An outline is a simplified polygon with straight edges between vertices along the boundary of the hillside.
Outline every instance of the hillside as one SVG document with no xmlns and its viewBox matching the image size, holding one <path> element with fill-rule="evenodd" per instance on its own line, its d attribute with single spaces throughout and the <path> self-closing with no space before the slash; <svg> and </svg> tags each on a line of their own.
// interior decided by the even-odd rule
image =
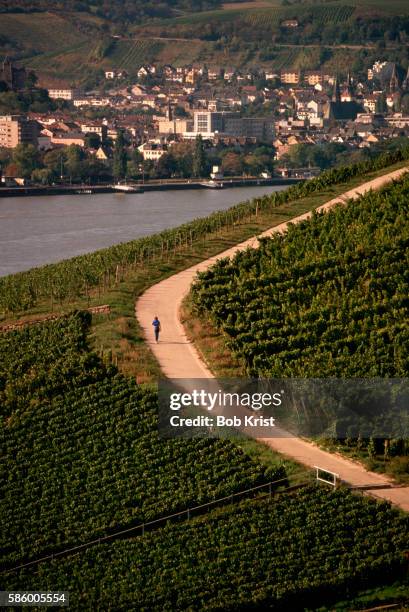
<svg viewBox="0 0 409 612">
<path fill-rule="evenodd" d="M 40 4 L 22 0 L 21 7 L 13 7 L 5 0 L 0 7 L 4 11 L 0 23 L 0 55 L 8 54 L 23 61 L 25 65 L 36 70 L 44 83 L 57 79 L 68 84 L 101 78 L 103 69 L 124 68 L 132 74 L 145 62 L 184 64 L 194 61 L 243 67 L 255 65 L 266 66 L 279 70 L 284 67 L 303 69 L 323 67 L 333 70 L 345 71 L 352 66 L 355 72 L 381 56 L 407 65 L 404 47 L 399 41 L 405 40 L 409 32 L 409 8 L 406 1 L 394 0 L 386 4 L 378 0 L 352 1 L 339 0 L 327 3 L 303 2 L 285 2 L 270 0 L 220 5 L 216 2 L 164 3 L 84 3 L 63 1 L 56 7 L 45 0 Z M 298 28 L 282 27 L 285 20 L 298 19 Z"/>
<path fill-rule="evenodd" d="M 261 240 L 259 249 L 240 252 L 231 260 L 222 258 L 211 268 L 200 274 L 191 295 L 197 317 L 219 331 L 221 342 L 250 376 L 265 378 L 359 379 L 370 378 L 406 379 L 409 370 L 408 353 L 409 340 L 408 263 L 408 240 L 407 203 L 409 180 L 408 175 L 378 192 L 369 192 L 358 199 L 290 226 L 285 233 Z M 369 468 L 389 472 L 405 483 L 409 480 L 408 436 L 404 418 L 393 418 L 393 401 L 382 407 L 375 402 L 365 406 L 354 400 L 354 418 L 346 417 L 344 429 L 340 418 L 339 434 L 334 430 L 322 442 L 366 463 Z M 306 408 L 305 422 L 315 420 L 310 409 Z M 322 413 L 319 420 L 324 424 L 325 418 Z M 338 415 L 333 426 L 338 428 Z"/>
<path fill-rule="evenodd" d="M 126 23 L 161 17 L 170 17 L 180 12 L 182 8 L 184 12 L 192 12 L 215 8 L 220 5 L 220 0 L 168 0 L 164 2 L 157 0 L 73 0 L 59 0 L 55 1 L 45 0 L 0 0 L 0 12 L 13 12 L 79 11 L 111 20 L 115 22 Z"/>
<path fill-rule="evenodd" d="M 360 590 L 395 583 L 395 592 L 399 592 L 396 585 L 403 577 L 406 565 L 404 554 L 409 530 L 408 520 L 386 506 L 344 491 L 334 491 L 312 487 L 293 494 L 283 495 L 278 498 L 247 501 L 227 509 L 214 510 L 205 517 L 182 522 L 136 538 L 98 545 L 70 558 L 44 562 L 37 567 L 8 575 L 2 582 L 9 590 L 16 589 L 23 583 L 29 590 L 46 589 L 70 590 L 70 603 L 74 611 L 113 608 L 120 610 L 168 611 L 199 610 L 291 610 L 334 609 L 329 604 L 340 599 L 351 599 Z M 402 594 L 408 590 L 402 585 Z"/>
<path fill-rule="evenodd" d="M 0 398 L 1 402 L 0 435 L 2 452 L 0 480 L 1 498 L 0 506 L 3 525 L 1 565 L 14 565 L 105 535 L 111 531 L 152 520 L 265 482 L 264 468 L 256 463 L 230 442 L 218 440 L 160 440 L 157 426 L 157 392 L 139 388 L 132 379 L 121 376 L 113 366 L 100 360 L 88 347 L 89 313 L 74 313 L 68 317 L 0 335 Z M 284 473 L 277 466 L 279 477 Z M 268 477 L 274 479 L 274 469 Z"/>
</svg>

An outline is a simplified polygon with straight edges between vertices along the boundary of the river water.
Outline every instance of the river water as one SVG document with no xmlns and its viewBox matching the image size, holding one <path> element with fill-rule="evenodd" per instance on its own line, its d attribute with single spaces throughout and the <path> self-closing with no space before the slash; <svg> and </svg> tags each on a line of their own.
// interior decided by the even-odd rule
<svg viewBox="0 0 409 612">
<path fill-rule="evenodd" d="M 0 277 L 9 274 L 74 256 L 158 232 L 219 210 L 224 210 L 236 203 L 286 188 L 282 186 L 264 186 L 260 187 L 246 187 L 217 190 L 212 189 L 153 192 L 138 194 L 119 193 L 95 195 L 71 195 L 0 198 Z"/>
</svg>

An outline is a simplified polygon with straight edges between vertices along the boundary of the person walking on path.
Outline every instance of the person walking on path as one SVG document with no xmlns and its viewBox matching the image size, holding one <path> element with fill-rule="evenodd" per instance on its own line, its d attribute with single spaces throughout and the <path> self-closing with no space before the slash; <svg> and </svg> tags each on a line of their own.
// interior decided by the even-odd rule
<svg viewBox="0 0 409 612">
<path fill-rule="evenodd" d="M 156 342 L 160 341 L 159 340 L 159 334 L 161 330 L 161 325 L 159 320 L 157 316 L 155 316 L 153 321 L 152 324 L 154 328 L 154 333 Z"/>
</svg>

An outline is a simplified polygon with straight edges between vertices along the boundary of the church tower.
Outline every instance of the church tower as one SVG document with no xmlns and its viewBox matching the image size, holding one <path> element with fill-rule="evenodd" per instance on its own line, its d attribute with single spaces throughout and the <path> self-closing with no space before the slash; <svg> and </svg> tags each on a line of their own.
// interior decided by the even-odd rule
<svg viewBox="0 0 409 612">
<path fill-rule="evenodd" d="M 339 103 L 341 102 L 341 96 L 339 83 L 338 76 L 336 76 L 335 79 L 334 84 L 334 88 L 332 98 L 332 102 Z"/>
<path fill-rule="evenodd" d="M 400 90 L 400 86 L 399 80 L 396 68 L 396 64 L 394 64 L 392 73 L 389 86 L 390 92 L 390 93 L 394 93 Z"/>
</svg>

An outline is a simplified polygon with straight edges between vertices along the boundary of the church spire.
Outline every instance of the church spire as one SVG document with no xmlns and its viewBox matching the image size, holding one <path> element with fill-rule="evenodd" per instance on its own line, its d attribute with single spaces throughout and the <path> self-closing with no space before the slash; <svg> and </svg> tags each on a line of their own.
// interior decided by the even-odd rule
<svg viewBox="0 0 409 612">
<path fill-rule="evenodd" d="M 396 67 L 396 64 L 394 64 L 389 86 L 391 91 L 389 92 L 394 93 L 399 90 L 400 87 L 399 80 Z"/>
<path fill-rule="evenodd" d="M 340 86 L 339 85 L 338 76 L 336 76 L 335 79 L 334 84 L 334 88 L 332 98 L 332 102 L 339 103 L 341 100 Z"/>
</svg>

